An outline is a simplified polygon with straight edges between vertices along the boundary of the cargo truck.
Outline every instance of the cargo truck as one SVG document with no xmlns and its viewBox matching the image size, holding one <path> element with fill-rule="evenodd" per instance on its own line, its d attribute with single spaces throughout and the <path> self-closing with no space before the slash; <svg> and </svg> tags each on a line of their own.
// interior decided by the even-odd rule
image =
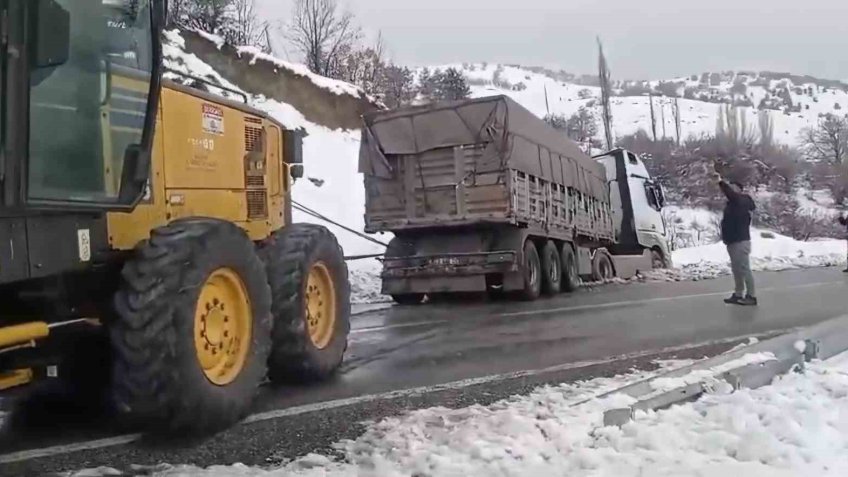
<svg viewBox="0 0 848 477">
<path fill-rule="evenodd" d="M 632 277 L 639 272 L 671 265 L 665 226 L 661 212 L 665 200 L 662 186 L 652 180 L 643 162 L 634 154 L 620 148 L 593 158 L 584 153 L 572 140 L 506 96 L 490 97 L 369 113 L 365 115 L 359 165 L 364 177 L 366 193 L 365 231 L 394 233 L 383 260 L 382 290 L 400 304 L 420 304 L 427 295 L 460 292 L 506 293 L 527 300 L 576 289 L 582 281 Z"/>
</svg>

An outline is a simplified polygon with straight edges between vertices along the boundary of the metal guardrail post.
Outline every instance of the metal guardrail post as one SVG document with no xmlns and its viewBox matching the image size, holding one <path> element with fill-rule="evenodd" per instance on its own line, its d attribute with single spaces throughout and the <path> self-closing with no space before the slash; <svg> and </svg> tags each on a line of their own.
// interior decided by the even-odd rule
<svg viewBox="0 0 848 477">
<path fill-rule="evenodd" d="M 652 384 L 657 378 L 679 378 L 688 375 L 694 371 L 712 369 L 752 353 L 771 353 L 775 359 L 763 362 L 741 366 L 727 371 L 711 378 L 726 382 L 735 390 L 744 388 L 753 389 L 770 384 L 776 376 L 795 370 L 803 371 L 805 362 L 816 360 L 825 360 L 848 350 L 848 316 L 841 316 L 801 330 L 783 335 L 740 349 L 627 386 L 600 396 L 600 398 L 616 394 L 626 394 L 639 400 L 629 407 L 606 410 L 604 414 L 604 426 L 620 426 L 632 420 L 636 411 L 658 410 L 677 404 L 695 400 L 705 393 L 708 384 L 704 382 L 691 383 L 677 388 L 661 392 L 655 391 Z"/>
</svg>

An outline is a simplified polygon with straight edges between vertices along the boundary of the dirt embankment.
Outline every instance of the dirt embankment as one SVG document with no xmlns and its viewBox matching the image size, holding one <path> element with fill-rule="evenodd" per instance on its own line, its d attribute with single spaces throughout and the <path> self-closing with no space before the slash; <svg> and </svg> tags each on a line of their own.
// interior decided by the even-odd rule
<svg viewBox="0 0 848 477">
<path fill-rule="evenodd" d="M 184 31 L 180 33 L 185 40 L 187 50 L 215 69 L 222 76 L 239 87 L 254 94 L 259 94 L 289 104 L 298 110 L 308 121 L 333 129 L 357 129 L 361 127 L 361 116 L 366 112 L 379 108 L 363 94 L 358 97 L 348 94 L 337 94 L 316 84 L 307 77 L 261 58 L 254 59 L 252 55 L 240 55 L 236 49 L 228 45 L 221 47 L 194 32 Z"/>
</svg>

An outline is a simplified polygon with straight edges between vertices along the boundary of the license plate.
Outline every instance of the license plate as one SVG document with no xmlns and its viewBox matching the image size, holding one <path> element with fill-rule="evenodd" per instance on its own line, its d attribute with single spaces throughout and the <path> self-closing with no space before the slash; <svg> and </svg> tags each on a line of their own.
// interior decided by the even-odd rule
<svg viewBox="0 0 848 477">
<path fill-rule="evenodd" d="M 435 258 L 430 260 L 430 264 L 438 266 L 454 265 L 458 265 L 461 263 L 459 258 L 455 257 L 444 257 L 440 258 Z"/>
</svg>

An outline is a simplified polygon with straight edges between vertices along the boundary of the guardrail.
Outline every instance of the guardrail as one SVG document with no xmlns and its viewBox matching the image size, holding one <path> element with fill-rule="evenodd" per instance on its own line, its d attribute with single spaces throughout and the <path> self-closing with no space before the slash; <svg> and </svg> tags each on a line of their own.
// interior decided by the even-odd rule
<svg viewBox="0 0 848 477">
<path fill-rule="evenodd" d="M 712 389 L 717 384 L 729 385 L 734 390 L 743 388 L 754 389 L 771 383 L 776 376 L 795 370 L 802 371 L 805 363 L 816 359 L 824 360 L 848 350 L 848 316 L 841 316 L 816 325 L 754 344 L 666 373 L 656 376 L 599 396 L 600 398 L 614 394 L 624 394 L 637 399 L 636 403 L 628 407 L 607 410 L 604 414 L 604 426 L 620 426 L 633 419 L 635 412 L 667 408 L 672 405 L 695 400 Z M 657 380 L 682 378 L 682 384 L 671 389 L 662 389 Z M 745 357 L 757 353 L 770 353 L 769 359 L 745 362 Z"/>
</svg>

